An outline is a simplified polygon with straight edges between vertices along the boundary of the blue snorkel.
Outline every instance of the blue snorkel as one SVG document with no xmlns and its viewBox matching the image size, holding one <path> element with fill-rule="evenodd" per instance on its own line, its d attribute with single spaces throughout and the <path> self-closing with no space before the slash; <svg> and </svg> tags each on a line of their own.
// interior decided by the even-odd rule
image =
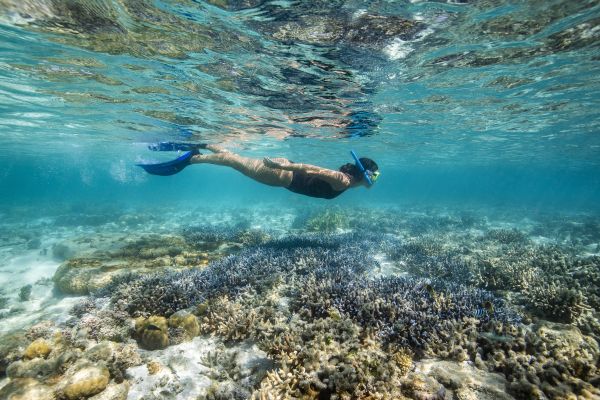
<svg viewBox="0 0 600 400">
<path fill-rule="evenodd" d="M 360 170 L 363 174 L 365 179 L 369 185 L 369 186 L 373 186 L 373 182 L 370 177 L 367 171 L 364 167 L 360 161 L 360 160 L 354 151 L 355 150 L 350 150 L 351 154 L 355 161 L 355 164 Z"/>
</svg>

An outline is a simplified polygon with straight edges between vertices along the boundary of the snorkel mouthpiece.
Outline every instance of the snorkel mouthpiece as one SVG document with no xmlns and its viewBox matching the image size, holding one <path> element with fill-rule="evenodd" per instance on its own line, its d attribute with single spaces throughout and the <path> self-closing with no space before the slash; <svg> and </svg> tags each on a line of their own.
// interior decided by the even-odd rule
<svg viewBox="0 0 600 400">
<path fill-rule="evenodd" d="M 366 170 L 360 161 L 360 160 L 354 151 L 355 150 L 350 150 L 352 156 L 355 161 L 355 165 L 359 168 L 368 184 L 371 186 L 373 185 L 374 181 L 376 181 L 379 175 L 379 173 L 378 172 L 374 173 L 369 170 Z"/>
</svg>

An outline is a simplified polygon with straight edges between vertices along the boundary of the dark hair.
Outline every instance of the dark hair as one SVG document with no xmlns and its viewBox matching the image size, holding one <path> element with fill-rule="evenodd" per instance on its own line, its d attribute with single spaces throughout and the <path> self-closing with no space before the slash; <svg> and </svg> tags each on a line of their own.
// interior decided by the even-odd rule
<svg viewBox="0 0 600 400">
<path fill-rule="evenodd" d="M 347 163 L 340 167 L 340 171 L 353 177 L 357 179 L 362 179 L 362 174 L 358 166 L 353 163 Z M 359 159 L 364 168 L 373 172 L 378 171 L 378 165 L 372 160 L 364 157 Z"/>
</svg>

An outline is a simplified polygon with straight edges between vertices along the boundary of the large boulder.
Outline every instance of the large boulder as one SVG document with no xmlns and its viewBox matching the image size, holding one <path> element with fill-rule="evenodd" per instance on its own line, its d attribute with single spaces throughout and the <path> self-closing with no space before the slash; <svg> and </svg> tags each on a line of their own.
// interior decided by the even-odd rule
<svg viewBox="0 0 600 400">
<path fill-rule="evenodd" d="M 103 391 L 108 385 L 110 378 L 109 371 L 103 363 L 93 364 L 86 361 L 77 364 L 68 370 L 63 379 L 57 386 L 56 390 L 60 397 L 63 397 L 69 400 L 74 400 L 91 397 Z"/>
<path fill-rule="evenodd" d="M 16 379 L 12 380 L 0 390 L 0 399 L 7 400 L 55 400 L 54 392 L 51 387 L 40 383 L 40 382 L 32 378 L 24 378 L 20 379 Z"/>
</svg>

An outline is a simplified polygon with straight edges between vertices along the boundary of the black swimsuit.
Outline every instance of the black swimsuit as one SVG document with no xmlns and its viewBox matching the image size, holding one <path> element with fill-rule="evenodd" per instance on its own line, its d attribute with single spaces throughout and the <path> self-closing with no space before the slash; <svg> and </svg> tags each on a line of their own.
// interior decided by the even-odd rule
<svg viewBox="0 0 600 400">
<path fill-rule="evenodd" d="M 346 190 L 337 191 L 333 189 L 329 183 L 316 176 L 308 174 L 303 171 L 293 171 L 292 183 L 286 188 L 289 190 L 296 193 L 319 198 L 332 199 L 338 196 Z"/>
</svg>

